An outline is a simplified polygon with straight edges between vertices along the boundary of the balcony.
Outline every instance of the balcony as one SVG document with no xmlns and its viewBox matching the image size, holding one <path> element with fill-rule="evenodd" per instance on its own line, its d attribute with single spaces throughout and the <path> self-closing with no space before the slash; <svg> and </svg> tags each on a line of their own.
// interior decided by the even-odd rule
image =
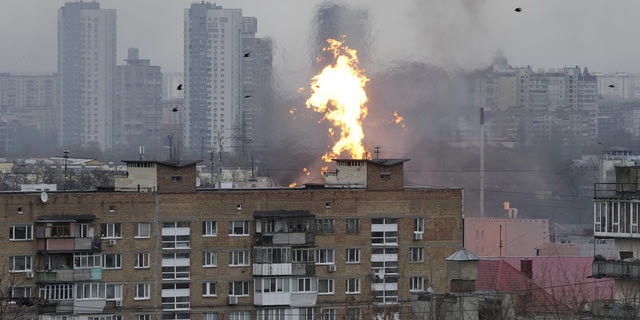
<svg viewBox="0 0 640 320">
<path fill-rule="evenodd" d="M 292 263 L 279 263 L 261 264 L 253 263 L 253 276 L 271 276 L 292 275 Z"/>
<path fill-rule="evenodd" d="M 599 199 L 605 199 L 609 198 L 618 199 L 636 199 L 640 198 L 640 189 L 638 183 L 594 183 L 594 198 Z"/>
<path fill-rule="evenodd" d="M 93 251 L 101 249 L 101 241 L 99 240 L 96 241 L 92 238 L 41 238 L 37 240 L 37 250 L 42 251 L 57 251 L 61 252 L 68 251 L 66 252 L 77 251 Z"/>
<path fill-rule="evenodd" d="M 92 268 L 90 269 L 70 269 L 50 270 L 46 270 L 38 271 L 37 276 L 37 281 L 40 283 L 63 282 L 97 281 L 102 280 L 102 268 Z"/>
<path fill-rule="evenodd" d="M 610 278 L 629 279 L 640 280 L 640 262 L 625 262 L 617 260 L 594 260 L 592 267 L 592 276 L 596 278 L 600 278 L 605 277 Z"/>
<path fill-rule="evenodd" d="M 315 270 L 315 262 L 302 262 L 298 263 L 293 263 L 292 266 L 292 272 L 291 274 L 295 276 L 314 276 L 316 275 Z"/>
<path fill-rule="evenodd" d="M 256 241 L 256 245 L 260 246 L 267 245 L 311 245 L 315 243 L 315 234 L 312 232 L 294 232 L 290 233 L 282 232 L 278 232 L 274 233 L 263 233 L 265 234 L 257 233 L 255 236 Z"/>
<path fill-rule="evenodd" d="M 317 295 L 317 291 L 312 291 L 314 292 L 295 292 L 291 293 L 291 298 L 290 305 L 293 307 L 312 307 L 316 305 Z"/>
<path fill-rule="evenodd" d="M 254 295 L 254 305 L 259 306 L 274 306 L 289 305 L 291 301 L 291 292 L 255 292 Z"/>
</svg>

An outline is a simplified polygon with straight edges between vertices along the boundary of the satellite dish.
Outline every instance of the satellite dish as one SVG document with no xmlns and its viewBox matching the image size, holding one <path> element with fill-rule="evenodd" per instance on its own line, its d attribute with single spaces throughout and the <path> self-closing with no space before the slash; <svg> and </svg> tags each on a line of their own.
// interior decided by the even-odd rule
<svg viewBox="0 0 640 320">
<path fill-rule="evenodd" d="M 42 202 L 42 203 L 46 203 L 48 199 L 48 196 L 46 192 L 44 191 L 40 194 L 40 198 Z"/>
<path fill-rule="evenodd" d="M 385 276 L 385 272 L 384 268 L 380 269 L 379 269 L 375 271 L 375 275 L 377 279 L 383 280 Z"/>
</svg>

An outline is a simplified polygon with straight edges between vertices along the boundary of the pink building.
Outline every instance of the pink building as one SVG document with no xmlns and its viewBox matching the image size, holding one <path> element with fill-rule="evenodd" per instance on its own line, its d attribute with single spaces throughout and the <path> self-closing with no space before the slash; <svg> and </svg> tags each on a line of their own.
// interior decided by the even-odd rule
<svg viewBox="0 0 640 320">
<path fill-rule="evenodd" d="M 540 251 L 549 240 L 549 223 L 548 219 L 526 219 L 504 218 L 465 218 L 464 223 L 464 238 L 465 248 L 472 252 L 478 256 L 492 257 L 529 256 L 535 256 L 540 255 Z"/>
</svg>

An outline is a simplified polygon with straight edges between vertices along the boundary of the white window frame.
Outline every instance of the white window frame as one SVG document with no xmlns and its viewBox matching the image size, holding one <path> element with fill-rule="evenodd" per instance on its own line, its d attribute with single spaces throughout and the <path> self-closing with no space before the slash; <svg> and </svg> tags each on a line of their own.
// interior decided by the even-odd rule
<svg viewBox="0 0 640 320">
<path fill-rule="evenodd" d="M 346 258 L 345 263 L 348 264 L 359 264 L 360 262 L 361 250 L 358 248 L 347 248 L 346 251 Z"/>
<path fill-rule="evenodd" d="M 151 320 L 151 316 L 148 314 L 139 314 L 135 315 L 135 320 Z"/>
<path fill-rule="evenodd" d="M 322 308 L 321 311 L 321 316 L 319 320 L 335 320 L 337 319 L 336 315 L 337 315 L 336 309 L 334 308 Z"/>
<path fill-rule="evenodd" d="M 105 297 L 106 301 L 122 301 L 122 294 L 123 286 L 124 285 L 120 284 L 107 283 L 105 287 Z M 113 288 L 114 297 L 108 297 L 110 287 L 114 287 Z"/>
<path fill-rule="evenodd" d="M 410 247 L 409 258 L 410 262 L 424 262 L 424 251 L 423 247 Z"/>
<path fill-rule="evenodd" d="M 150 284 L 148 283 L 136 283 L 134 287 L 134 300 L 149 300 L 150 298 Z"/>
<path fill-rule="evenodd" d="M 424 233 L 424 218 L 422 217 L 417 217 L 419 218 L 414 218 L 414 233 Z"/>
<path fill-rule="evenodd" d="M 203 251 L 202 255 L 203 257 L 203 267 L 217 267 L 217 251 Z"/>
<path fill-rule="evenodd" d="M 347 278 L 346 281 L 345 294 L 360 294 L 361 292 L 361 279 L 359 278 Z M 350 287 L 354 287 L 353 289 L 357 290 L 355 291 L 349 291 L 353 288 Z"/>
<path fill-rule="evenodd" d="M 31 287 L 27 286 L 12 286 L 11 289 L 11 298 L 13 299 L 30 298 L 31 296 Z M 20 295 L 16 295 L 18 291 L 22 291 Z"/>
<path fill-rule="evenodd" d="M 315 292 L 318 290 L 315 286 L 314 279 L 312 278 L 307 277 L 305 278 L 295 278 L 293 281 L 294 286 L 293 287 L 293 292 Z"/>
<path fill-rule="evenodd" d="M 118 253 L 104 253 L 103 256 L 103 269 L 109 270 L 122 269 L 122 254 Z M 113 256 L 114 260 L 115 266 L 108 266 L 107 263 L 107 256 Z"/>
<path fill-rule="evenodd" d="M 13 273 L 17 273 L 32 272 L 33 262 L 33 257 L 31 256 L 11 256 L 10 259 L 10 272 Z M 16 261 L 20 261 L 18 260 L 22 260 L 22 265 L 24 265 L 24 269 L 16 269 Z"/>
<path fill-rule="evenodd" d="M 230 311 L 228 320 L 251 320 L 251 313 L 248 311 Z"/>
<path fill-rule="evenodd" d="M 346 221 L 346 234 L 359 234 L 361 229 L 361 223 L 359 218 L 347 218 Z"/>
<path fill-rule="evenodd" d="M 101 226 L 101 238 L 104 239 L 122 239 L 122 223 L 117 223 L 114 222 L 110 223 L 102 223 Z"/>
<path fill-rule="evenodd" d="M 134 237 L 134 238 L 139 239 L 141 239 L 150 238 L 151 228 L 151 223 L 147 222 L 138 222 L 135 224 Z M 143 231 L 145 231 L 143 227 L 141 226 L 146 226 L 146 233 Z"/>
<path fill-rule="evenodd" d="M 424 290 L 425 280 L 424 276 L 412 276 L 410 279 L 410 292 L 423 292 Z"/>
<path fill-rule="evenodd" d="M 9 234 L 9 240 L 12 241 L 29 241 L 33 240 L 33 225 L 29 224 L 19 224 L 15 225 L 11 225 L 10 227 Z M 26 229 L 24 230 L 25 238 L 16 238 L 16 229 L 18 228 L 22 228 Z"/>
<path fill-rule="evenodd" d="M 102 265 L 103 258 L 102 254 L 90 253 L 74 253 L 74 268 L 77 269 L 100 268 Z"/>
<path fill-rule="evenodd" d="M 202 232 L 202 236 L 205 237 L 217 237 L 218 231 L 218 226 L 217 221 L 213 220 L 209 220 L 211 221 L 203 221 L 202 224 L 202 228 L 203 228 Z"/>
<path fill-rule="evenodd" d="M 333 249 L 328 248 L 325 248 L 321 249 L 316 249 L 315 255 L 316 261 L 316 265 L 331 265 L 335 264 L 335 250 Z"/>
<path fill-rule="evenodd" d="M 335 234 L 335 219 L 316 219 L 316 232 L 319 234 L 324 235 L 331 234 Z"/>
<path fill-rule="evenodd" d="M 232 267 L 236 267 L 249 266 L 250 264 L 250 251 L 246 250 L 235 250 L 233 251 L 229 251 L 229 266 Z"/>
<path fill-rule="evenodd" d="M 205 297 L 217 297 L 217 283 L 216 281 L 213 281 L 209 282 L 203 282 L 202 285 L 202 296 Z"/>
<path fill-rule="evenodd" d="M 229 296 L 245 297 L 250 295 L 249 281 L 244 280 L 240 280 L 238 281 L 228 281 Z M 239 288 L 241 292 L 237 292 L 235 291 Z M 246 288 L 246 292 L 244 292 L 245 290 Z"/>
<path fill-rule="evenodd" d="M 229 231 L 229 236 L 232 237 L 249 236 L 250 230 L 250 221 L 246 220 L 235 220 L 233 221 L 229 221 Z M 236 231 L 240 231 L 243 233 L 236 233 Z M 235 229 L 238 228 L 238 230 Z"/>
<path fill-rule="evenodd" d="M 213 313 L 209 312 L 210 313 L 204 313 L 203 316 L 203 320 L 218 320 L 218 313 L 214 312 Z"/>
<path fill-rule="evenodd" d="M 329 279 L 318 279 L 318 284 L 317 288 L 318 292 L 318 295 L 331 295 L 335 294 L 335 279 L 327 278 Z M 328 291 L 321 291 L 321 287 L 320 283 L 322 282 L 326 282 Z"/>
<path fill-rule="evenodd" d="M 76 283 L 76 300 L 98 300 L 105 299 L 106 295 L 106 287 L 104 282 L 88 282 L 84 283 Z"/>
<path fill-rule="evenodd" d="M 137 253 L 136 255 L 136 259 L 134 269 L 149 269 L 150 267 L 150 253 Z"/>
</svg>

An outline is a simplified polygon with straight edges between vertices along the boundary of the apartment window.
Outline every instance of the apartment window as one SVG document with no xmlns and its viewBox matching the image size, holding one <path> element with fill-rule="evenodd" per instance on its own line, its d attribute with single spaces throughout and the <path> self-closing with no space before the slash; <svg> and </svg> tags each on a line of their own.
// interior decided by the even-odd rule
<svg viewBox="0 0 640 320">
<path fill-rule="evenodd" d="M 371 233 L 372 241 L 372 245 L 397 245 L 398 241 L 398 234 L 397 219 L 372 219 Z"/>
<path fill-rule="evenodd" d="M 229 224 L 229 235 L 232 236 L 248 236 L 249 234 L 249 221 L 230 221 Z"/>
<path fill-rule="evenodd" d="M 12 286 L 11 291 L 11 298 L 15 299 L 22 298 L 27 298 L 31 297 L 31 287 Z"/>
<path fill-rule="evenodd" d="M 360 293 L 360 279 L 358 278 L 350 278 L 346 279 L 346 293 L 349 294 L 355 294 Z"/>
<path fill-rule="evenodd" d="M 32 240 L 33 238 L 33 229 L 32 225 L 12 225 L 10 226 L 9 235 L 9 239 L 12 241 L 17 241 Z"/>
<path fill-rule="evenodd" d="M 51 233 L 51 237 L 55 238 L 58 237 L 69 237 L 71 236 L 69 223 L 55 223 L 50 227 Z"/>
<path fill-rule="evenodd" d="M 229 295 L 232 296 L 248 296 L 249 294 L 249 281 L 232 281 L 230 282 L 229 283 Z"/>
<path fill-rule="evenodd" d="M 10 259 L 10 271 L 13 272 L 28 272 L 32 271 L 32 257 L 30 256 L 11 256 Z"/>
<path fill-rule="evenodd" d="M 335 260 L 334 259 L 334 249 L 316 249 L 316 264 L 317 264 L 323 265 L 334 264 Z"/>
<path fill-rule="evenodd" d="M 249 257 L 249 251 L 230 251 L 229 254 L 229 266 L 247 266 L 250 264 Z"/>
<path fill-rule="evenodd" d="M 111 213 L 115 213 L 115 205 L 110 205 L 109 208 L 109 212 Z"/>
<path fill-rule="evenodd" d="M 217 252 L 215 251 L 204 251 L 203 254 L 203 267 L 216 267 L 217 265 Z"/>
<path fill-rule="evenodd" d="M 217 236 L 217 221 L 205 221 L 202 223 L 203 227 L 203 235 L 204 237 L 208 237 Z"/>
<path fill-rule="evenodd" d="M 415 218 L 414 221 L 414 233 L 424 233 L 424 218 Z"/>
<path fill-rule="evenodd" d="M 120 315 L 109 315 L 107 316 L 90 316 L 86 319 L 89 320 L 122 320 L 122 316 Z M 70 320 L 73 318 L 69 317 L 69 320 Z M 54 318 L 54 320 L 58 320 L 56 319 Z"/>
<path fill-rule="evenodd" d="M 250 320 L 250 312 L 248 311 L 233 311 L 229 313 L 229 320 Z"/>
<path fill-rule="evenodd" d="M 293 262 L 313 262 L 316 260 L 314 259 L 315 253 L 315 249 L 293 249 Z"/>
<path fill-rule="evenodd" d="M 101 224 L 101 237 L 104 239 L 117 239 L 122 238 L 122 230 L 121 223 L 105 223 Z"/>
<path fill-rule="evenodd" d="M 182 182 L 182 176 L 171 176 L 171 181 L 174 182 Z"/>
<path fill-rule="evenodd" d="M 189 309 L 190 305 L 190 283 L 163 283 L 162 286 L 162 308 L 166 310 L 174 310 Z"/>
<path fill-rule="evenodd" d="M 135 284 L 134 300 L 146 300 L 150 299 L 149 292 L 150 294 L 150 284 Z"/>
<path fill-rule="evenodd" d="M 346 263 L 351 264 L 356 263 L 360 263 L 360 249 L 353 248 L 350 248 L 346 249 Z"/>
<path fill-rule="evenodd" d="M 424 277 L 420 276 L 415 276 L 417 277 L 411 277 L 410 280 L 410 291 L 413 292 L 419 292 L 424 291 Z"/>
<path fill-rule="evenodd" d="M 410 249 L 410 257 L 409 257 L 411 262 L 422 262 L 423 260 L 423 248 L 421 247 L 413 247 L 411 248 Z"/>
<path fill-rule="evenodd" d="M 216 313 L 207 313 L 203 314 L 203 320 L 218 320 L 218 314 Z"/>
<path fill-rule="evenodd" d="M 178 253 L 164 253 L 162 256 L 162 280 L 188 280 L 190 277 L 190 254 L 187 252 L 180 252 Z"/>
<path fill-rule="evenodd" d="M 114 254 L 106 253 L 108 254 L 104 254 L 104 269 L 121 269 L 122 267 L 122 255 L 120 254 Z"/>
<path fill-rule="evenodd" d="M 296 292 L 311 292 L 315 291 L 313 284 L 312 278 L 299 278 L 294 280 L 294 286 L 293 291 Z"/>
<path fill-rule="evenodd" d="M 55 284 L 51 285 L 40 286 L 40 297 L 47 300 L 69 300 L 73 299 L 73 284 Z"/>
<path fill-rule="evenodd" d="M 205 282 L 203 283 L 202 284 L 202 295 L 205 296 L 217 296 L 217 286 L 216 282 Z"/>
<path fill-rule="evenodd" d="M 289 292 L 289 278 L 258 278 L 254 280 L 255 292 L 260 293 L 265 292 L 263 293 L 278 292 Z"/>
<path fill-rule="evenodd" d="M 346 233 L 349 234 L 359 234 L 360 232 L 360 219 L 354 219 L 350 218 L 346 220 Z"/>
<path fill-rule="evenodd" d="M 151 320 L 151 316 L 148 314 L 137 314 L 139 315 L 135 315 L 135 320 Z"/>
<path fill-rule="evenodd" d="M 150 238 L 150 223 L 149 223 L 140 222 L 135 224 L 134 237 L 137 238 Z"/>
<path fill-rule="evenodd" d="M 254 248 L 253 255 L 254 263 L 289 263 L 291 262 L 289 253 L 290 249 L 288 248 L 267 248 L 261 247 L 263 248 Z"/>
<path fill-rule="evenodd" d="M 149 268 L 150 264 L 149 265 L 150 255 L 149 253 L 138 253 L 136 254 L 136 258 L 135 267 L 133 268 L 140 269 L 145 268 Z"/>
<path fill-rule="evenodd" d="M 163 249 L 186 249 L 190 248 L 190 226 L 189 222 L 164 222 L 162 230 L 162 243 Z"/>
<path fill-rule="evenodd" d="M 321 319 L 319 320 L 336 320 L 337 318 L 336 314 L 336 309 L 332 308 L 322 308 L 321 313 Z"/>
<path fill-rule="evenodd" d="M 346 320 L 360 320 L 361 318 L 361 310 L 358 308 L 348 308 L 346 312 Z"/>
<path fill-rule="evenodd" d="M 107 282 L 106 287 L 106 300 L 109 301 L 121 301 L 122 299 L 122 284 L 108 284 Z"/>
<path fill-rule="evenodd" d="M 74 253 L 74 268 L 80 269 L 83 268 L 93 268 L 102 266 L 102 254 L 84 253 Z"/>
<path fill-rule="evenodd" d="M 334 294 L 334 279 L 319 279 L 318 282 L 318 294 L 323 294 L 327 295 L 330 294 Z"/>
<path fill-rule="evenodd" d="M 317 219 L 316 222 L 316 231 L 320 234 L 331 234 L 335 233 L 334 227 L 335 223 L 335 219 Z"/>
<path fill-rule="evenodd" d="M 105 299 L 105 283 L 78 283 L 76 286 L 76 295 L 77 299 L 82 300 Z"/>
<path fill-rule="evenodd" d="M 89 236 L 88 232 L 89 228 L 88 224 L 77 224 L 75 229 L 76 237 L 85 238 L 89 237 Z"/>
</svg>

